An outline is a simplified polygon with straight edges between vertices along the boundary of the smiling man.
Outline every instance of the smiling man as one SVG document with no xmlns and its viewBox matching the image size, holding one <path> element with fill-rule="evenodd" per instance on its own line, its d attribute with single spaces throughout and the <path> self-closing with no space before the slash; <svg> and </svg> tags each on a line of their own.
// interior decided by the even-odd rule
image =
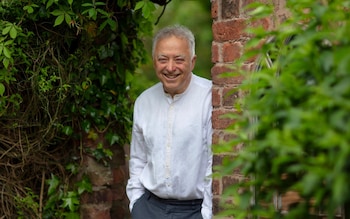
<svg viewBox="0 0 350 219">
<path fill-rule="evenodd" d="M 211 190 L 212 156 L 211 145 L 212 133 L 211 112 L 212 114 L 211 93 L 212 82 L 193 74 L 196 61 L 194 36 L 188 28 L 179 25 L 175 25 L 160 30 L 153 39 L 152 53 L 154 68 L 160 82 L 143 92 L 135 102 L 129 166 L 130 170 L 130 178 L 127 185 L 127 194 L 130 201 L 130 208 L 133 219 L 165 219 L 169 218 L 182 219 L 197 219 L 201 218 L 212 219 L 212 194 Z"/>
</svg>

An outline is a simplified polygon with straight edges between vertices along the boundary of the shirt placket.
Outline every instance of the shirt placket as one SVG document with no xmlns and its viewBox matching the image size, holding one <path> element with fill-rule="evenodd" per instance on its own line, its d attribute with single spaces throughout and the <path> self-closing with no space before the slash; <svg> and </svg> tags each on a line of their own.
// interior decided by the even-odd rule
<svg viewBox="0 0 350 219">
<path fill-rule="evenodd" d="M 172 103 L 169 105 L 168 112 L 168 116 L 167 131 L 167 135 L 166 154 L 165 163 L 166 185 L 168 196 L 171 190 L 171 156 L 172 142 L 172 138 L 174 119 L 174 103 Z"/>
</svg>

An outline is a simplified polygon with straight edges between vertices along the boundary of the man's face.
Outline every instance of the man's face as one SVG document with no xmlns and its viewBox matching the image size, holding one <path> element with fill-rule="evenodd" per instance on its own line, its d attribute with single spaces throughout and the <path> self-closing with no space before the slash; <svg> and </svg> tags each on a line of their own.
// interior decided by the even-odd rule
<svg viewBox="0 0 350 219">
<path fill-rule="evenodd" d="M 159 40 L 155 47 L 153 61 L 154 66 L 157 76 L 162 83 L 164 90 L 172 96 L 179 94 L 184 92 L 190 83 L 192 71 L 195 65 L 196 57 L 191 57 L 190 49 L 188 42 L 184 39 L 178 38 L 173 36 Z"/>
</svg>

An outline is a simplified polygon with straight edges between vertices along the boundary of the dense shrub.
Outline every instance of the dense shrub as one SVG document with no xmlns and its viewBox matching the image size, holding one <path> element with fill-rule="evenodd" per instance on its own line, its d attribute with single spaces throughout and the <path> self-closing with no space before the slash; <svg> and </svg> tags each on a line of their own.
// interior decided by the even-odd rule
<svg viewBox="0 0 350 219">
<path fill-rule="evenodd" d="M 234 116 L 237 122 L 230 127 L 229 131 L 234 133 L 237 138 L 227 143 L 226 152 L 230 152 L 232 144 L 244 143 L 243 149 L 227 161 L 220 173 L 230 173 L 238 167 L 245 179 L 229 189 L 224 193 L 233 199 L 225 214 L 241 218 L 249 216 L 253 218 L 309 218 L 321 212 L 327 214 L 329 218 L 333 218 L 339 208 L 349 209 L 350 191 L 348 184 L 350 180 L 350 43 L 350 1 L 338 0 L 289 0 L 285 2 L 291 15 L 275 30 L 267 31 L 262 28 L 253 28 L 248 31 L 254 36 L 248 43 L 246 56 L 241 61 L 245 61 L 252 57 L 258 57 L 256 72 L 243 72 L 247 78 L 239 88 L 245 94 L 237 108 L 240 112 Z M 289 206 L 289 212 L 283 212 L 277 200 L 288 191 L 296 192 L 301 200 L 293 206 Z M 269 5 L 255 5 L 251 12 L 252 20 L 271 15 L 272 10 Z M 350 217 L 346 211 L 345 216 Z"/>
<path fill-rule="evenodd" d="M 129 96 L 128 87 L 134 71 L 144 61 L 145 53 L 142 41 L 143 36 L 151 33 L 153 23 L 152 12 L 155 8 L 155 4 L 147 0 L 120 0 L 114 1 L 64 0 L 1 0 L 0 5 L 0 160 L 0 178 L 1 196 L 0 215 L 9 218 L 19 217 L 32 218 L 78 218 L 79 198 L 82 192 L 91 190 L 88 178 L 80 177 L 76 183 L 71 183 L 71 178 L 79 172 L 81 154 L 89 154 L 107 165 L 112 155 L 110 147 L 122 147 L 128 140 L 131 117 L 132 101 Z M 105 141 L 100 141 L 95 150 L 88 150 L 83 146 L 86 139 L 95 140 L 102 134 Z"/>
</svg>

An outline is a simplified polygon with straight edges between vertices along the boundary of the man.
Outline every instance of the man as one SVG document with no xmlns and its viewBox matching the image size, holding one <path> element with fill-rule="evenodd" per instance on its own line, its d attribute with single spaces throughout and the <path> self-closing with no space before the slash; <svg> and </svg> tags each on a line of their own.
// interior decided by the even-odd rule
<svg viewBox="0 0 350 219">
<path fill-rule="evenodd" d="M 153 40 L 152 54 L 154 67 L 160 82 L 143 92 L 137 99 L 135 103 L 129 166 L 130 170 L 130 178 L 127 185 L 127 194 L 130 201 L 130 208 L 133 219 L 164 219 L 168 218 L 183 219 L 212 218 L 212 194 L 211 190 L 212 156 L 211 148 L 212 130 L 211 115 L 212 111 L 211 96 L 211 81 L 192 74 L 196 62 L 195 47 L 195 40 L 191 31 L 185 27 L 178 25 L 161 29 L 156 35 Z"/>
</svg>

